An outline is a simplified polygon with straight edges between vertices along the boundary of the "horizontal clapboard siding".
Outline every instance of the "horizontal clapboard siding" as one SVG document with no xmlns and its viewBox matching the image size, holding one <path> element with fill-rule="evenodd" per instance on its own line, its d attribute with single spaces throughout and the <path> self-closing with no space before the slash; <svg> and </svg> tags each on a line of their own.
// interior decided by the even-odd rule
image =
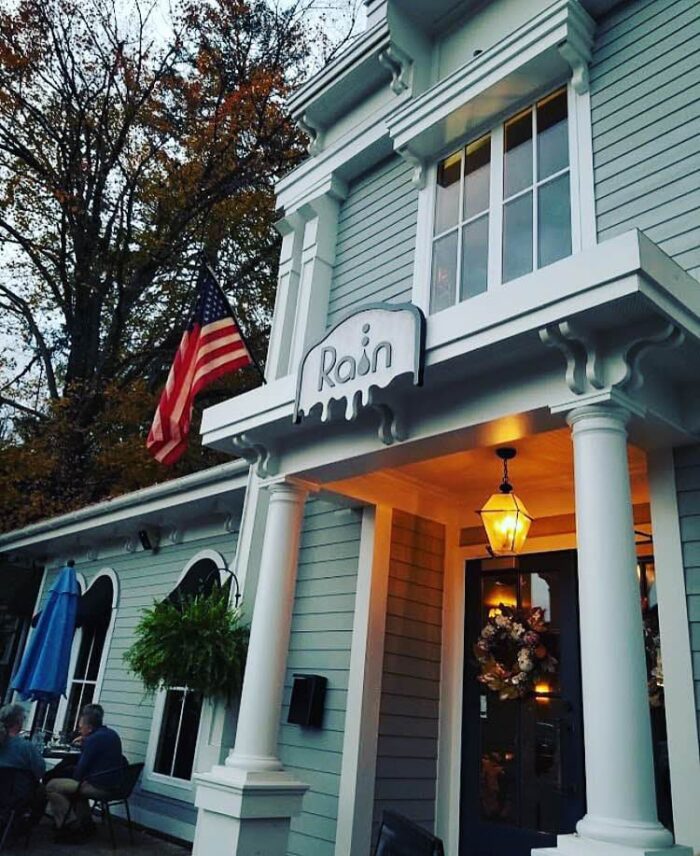
<svg viewBox="0 0 700 856">
<path fill-rule="evenodd" d="M 280 757 L 285 768 L 309 785 L 300 815 L 292 819 L 288 847 L 288 856 L 332 856 L 335 848 L 339 785 L 346 711 L 349 668 L 360 541 L 361 511 L 341 508 L 327 502 L 311 500 L 307 504 L 302 535 L 279 738 Z M 286 723 L 294 672 L 324 675 L 328 679 L 323 728 L 309 729 Z"/>
<path fill-rule="evenodd" d="M 433 831 L 435 815 L 441 652 L 441 633 L 445 543 L 444 526 L 395 510 L 393 518 L 377 758 L 374 810 L 374 835 L 385 809 L 395 810 Z"/>
<path fill-rule="evenodd" d="M 209 535 L 175 545 L 166 543 L 155 553 L 144 552 L 122 553 L 92 562 L 76 563 L 76 570 L 84 576 L 88 586 L 102 568 L 112 568 L 119 579 L 120 597 L 99 700 L 105 711 L 105 721 L 120 734 L 125 756 L 133 763 L 144 762 L 153 718 L 154 699 L 145 693 L 143 686 L 127 668 L 122 656 L 132 643 L 134 631 L 142 611 L 163 598 L 172 590 L 185 566 L 196 554 L 205 549 L 217 550 L 229 564 L 235 554 L 238 532 Z M 140 782 L 131 799 L 134 816 L 146 824 L 156 816 L 164 819 L 157 827 L 167 832 L 169 817 L 191 826 L 192 837 L 197 812 L 192 804 L 153 793 L 141 787 Z M 58 569 L 53 568 L 48 574 L 42 599 L 45 601 Z"/>
<path fill-rule="evenodd" d="M 700 40 L 700 4 L 695 0 L 639 0 L 623 5 L 599 24 L 591 68 L 591 98 L 597 226 L 601 241 L 633 228 L 641 229 L 692 275 L 700 279 Z"/>
<path fill-rule="evenodd" d="M 700 732 L 700 446 L 676 450 L 675 457 L 677 490 L 686 586 L 687 603 L 690 628 L 696 707 L 698 714 L 698 728 Z"/>
<path fill-rule="evenodd" d="M 416 238 L 418 193 L 411 181 L 411 168 L 398 157 L 391 157 L 352 184 L 339 216 L 336 259 L 329 301 L 328 326 L 332 326 L 345 315 L 362 304 L 381 301 L 398 302 L 411 300 L 413 266 Z"/>
</svg>

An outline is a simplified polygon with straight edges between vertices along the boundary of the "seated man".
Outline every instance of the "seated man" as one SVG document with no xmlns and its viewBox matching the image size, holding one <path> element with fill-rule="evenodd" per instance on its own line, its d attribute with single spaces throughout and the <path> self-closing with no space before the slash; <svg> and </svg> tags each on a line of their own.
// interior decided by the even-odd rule
<svg viewBox="0 0 700 856">
<path fill-rule="evenodd" d="M 0 769 L 12 768 L 30 771 L 35 781 L 33 787 L 29 776 L 17 793 L 21 793 L 23 803 L 29 807 L 31 814 L 31 823 L 37 823 L 42 817 L 46 801 L 44 789 L 40 783 L 40 779 L 45 769 L 45 762 L 36 746 L 31 742 L 19 736 L 24 724 L 25 710 L 21 704 L 11 704 L 0 708 Z"/>
<path fill-rule="evenodd" d="M 99 704 L 88 704 L 83 708 L 79 721 L 80 736 L 77 740 L 82 746 L 82 752 L 71 778 L 54 778 L 45 787 L 57 830 L 57 841 L 74 842 L 95 829 L 90 816 L 89 799 L 99 799 L 107 796 L 110 788 L 120 786 L 123 763 L 121 741 L 117 733 L 103 724 L 104 710 Z M 75 814 L 75 824 L 67 825 L 71 808 Z"/>
</svg>

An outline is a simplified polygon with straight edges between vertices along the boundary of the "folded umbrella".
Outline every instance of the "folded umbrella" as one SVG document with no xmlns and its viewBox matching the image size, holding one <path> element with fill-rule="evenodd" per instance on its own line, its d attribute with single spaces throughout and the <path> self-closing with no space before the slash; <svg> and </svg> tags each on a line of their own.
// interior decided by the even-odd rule
<svg viewBox="0 0 700 856">
<path fill-rule="evenodd" d="M 25 699 L 52 701 L 65 693 L 80 591 L 72 564 L 63 568 L 50 592 L 47 603 L 40 615 L 39 620 L 11 686 Z"/>
</svg>

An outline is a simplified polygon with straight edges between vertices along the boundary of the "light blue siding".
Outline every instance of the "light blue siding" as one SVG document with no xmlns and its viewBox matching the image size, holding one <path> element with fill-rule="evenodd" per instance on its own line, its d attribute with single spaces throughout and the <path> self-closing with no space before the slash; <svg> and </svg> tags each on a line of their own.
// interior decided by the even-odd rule
<svg viewBox="0 0 700 856">
<path fill-rule="evenodd" d="M 416 236 L 418 192 L 411 182 L 411 168 L 396 155 L 376 167 L 352 184 L 349 195 L 343 204 L 339 217 L 336 260 L 329 301 L 328 326 L 331 326 L 352 310 L 363 304 L 380 301 L 398 302 L 409 301 L 411 297 Z"/>
<path fill-rule="evenodd" d="M 443 590 L 445 543 L 444 526 L 434 522 L 396 511 L 393 515 L 384 657 L 381 696 L 374 806 L 374 829 L 375 835 L 384 809 L 397 810 L 432 831 L 434 826 L 437 770 Z"/>
<path fill-rule="evenodd" d="M 591 96 L 597 225 L 600 240 L 638 227 L 696 278 L 700 279 L 700 113 L 700 4 L 695 0 L 640 0 L 623 5 L 600 22 L 591 67 Z"/>
<path fill-rule="evenodd" d="M 700 732 L 700 445 L 675 450 L 676 480 L 685 576 L 688 614 L 690 625 L 691 645 L 695 688 L 696 708 L 698 712 L 698 728 Z"/>
<path fill-rule="evenodd" d="M 154 698 L 145 694 L 143 686 L 128 670 L 123 660 L 124 653 L 133 641 L 133 633 L 142 611 L 169 594 L 187 563 L 202 549 L 218 550 L 229 564 L 234 558 L 238 532 L 209 534 L 175 545 L 165 543 L 155 554 L 139 550 L 132 553 L 122 551 L 91 562 L 76 562 L 76 570 L 84 576 L 88 586 L 104 567 L 114 570 L 119 580 L 120 596 L 111 643 L 109 647 L 101 692 L 98 700 L 105 709 L 105 720 L 120 733 L 125 754 L 131 763 L 144 762 L 153 718 Z M 141 780 L 130 802 L 135 818 L 139 819 L 142 811 L 190 824 L 193 836 L 197 813 L 192 804 L 154 793 Z M 57 573 L 54 567 L 48 574 L 43 595 L 45 599 Z"/>
<path fill-rule="evenodd" d="M 351 643 L 360 542 L 361 512 L 336 506 L 326 502 L 311 500 L 307 505 L 302 536 L 279 739 L 280 758 L 286 770 L 310 785 L 299 817 L 292 819 L 288 848 L 288 856 L 332 856 L 335 846 L 339 788 L 345 720 Z M 319 730 L 286 723 L 294 672 L 324 675 L 328 680 L 323 727 Z"/>
</svg>

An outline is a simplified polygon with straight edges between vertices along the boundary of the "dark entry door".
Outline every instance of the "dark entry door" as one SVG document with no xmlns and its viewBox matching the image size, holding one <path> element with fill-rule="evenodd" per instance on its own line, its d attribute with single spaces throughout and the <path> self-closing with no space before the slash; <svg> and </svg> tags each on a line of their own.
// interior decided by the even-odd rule
<svg viewBox="0 0 700 856">
<path fill-rule="evenodd" d="M 567 551 L 503 559 L 468 561 L 466 569 L 466 608 L 463 718 L 460 856 L 525 856 L 535 847 L 554 846 L 557 834 L 571 832 L 585 812 L 585 802 L 576 567 L 576 553 Z M 526 609 L 542 607 L 551 630 L 546 639 L 558 663 L 555 672 L 538 683 L 535 695 L 520 699 L 499 700 L 499 695 L 477 680 L 480 670 L 472 649 L 489 617 L 499 614 L 499 604 Z"/>
</svg>

